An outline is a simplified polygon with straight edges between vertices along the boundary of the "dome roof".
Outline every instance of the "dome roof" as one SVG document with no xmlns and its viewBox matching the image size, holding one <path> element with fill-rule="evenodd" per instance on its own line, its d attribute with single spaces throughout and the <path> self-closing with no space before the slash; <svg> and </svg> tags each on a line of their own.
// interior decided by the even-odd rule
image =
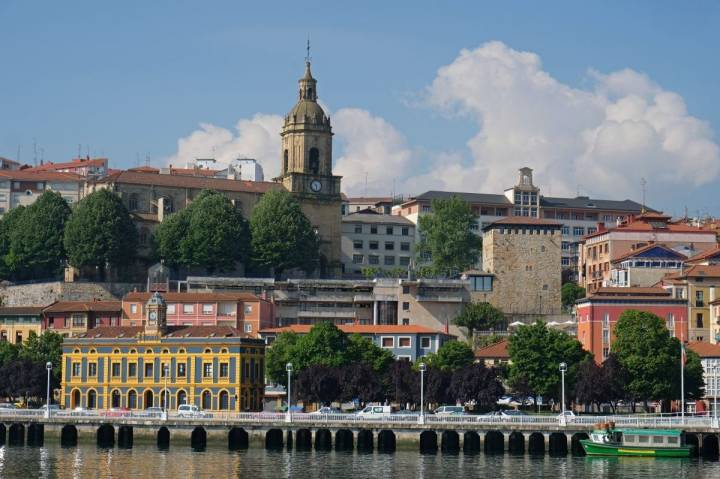
<svg viewBox="0 0 720 479">
<path fill-rule="evenodd" d="M 325 117 L 325 113 L 321 106 L 317 102 L 308 100 L 299 100 L 288 114 L 291 118 L 295 116 L 297 122 L 303 122 L 305 117 L 314 118 L 318 117 L 323 118 Z"/>
</svg>

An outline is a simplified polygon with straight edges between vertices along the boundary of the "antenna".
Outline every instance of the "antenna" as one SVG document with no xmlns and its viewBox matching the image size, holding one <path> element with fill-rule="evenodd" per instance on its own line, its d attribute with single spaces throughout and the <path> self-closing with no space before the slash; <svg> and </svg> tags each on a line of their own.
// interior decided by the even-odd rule
<svg viewBox="0 0 720 479">
<path fill-rule="evenodd" d="M 646 188 L 647 182 L 645 178 L 643 177 L 640 182 L 641 183 L 642 193 L 642 208 L 641 212 L 644 213 L 646 212 Z"/>
<path fill-rule="evenodd" d="M 33 154 L 34 152 L 33 159 L 33 165 L 36 166 L 37 166 L 37 145 L 36 138 L 33 138 Z"/>
<path fill-rule="evenodd" d="M 149 166 L 150 162 L 150 157 L 149 153 L 146 153 L 145 162 L 146 166 Z"/>
</svg>

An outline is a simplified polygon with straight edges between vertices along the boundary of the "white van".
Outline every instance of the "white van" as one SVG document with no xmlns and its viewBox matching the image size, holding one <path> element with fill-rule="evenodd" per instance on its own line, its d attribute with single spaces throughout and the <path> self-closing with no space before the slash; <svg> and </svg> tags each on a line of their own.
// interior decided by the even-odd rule
<svg viewBox="0 0 720 479">
<path fill-rule="evenodd" d="M 463 406 L 459 406 L 455 405 L 456 406 L 442 406 L 434 410 L 434 414 L 438 416 L 446 416 L 463 415 L 465 414 L 465 410 Z"/>
<path fill-rule="evenodd" d="M 204 417 L 204 413 L 195 405 L 191 404 L 183 404 L 178 407 L 178 417 Z"/>
<path fill-rule="evenodd" d="M 369 405 L 362 410 L 358 412 L 358 416 L 373 417 L 389 415 L 393 413 L 393 406 L 373 405 Z"/>
</svg>

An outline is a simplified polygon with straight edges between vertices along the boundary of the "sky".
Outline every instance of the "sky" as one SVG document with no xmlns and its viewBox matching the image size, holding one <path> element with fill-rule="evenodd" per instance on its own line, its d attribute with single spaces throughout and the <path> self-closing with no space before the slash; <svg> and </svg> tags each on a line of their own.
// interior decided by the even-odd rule
<svg viewBox="0 0 720 479">
<path fill-rule="evenodd" d="M 343 176 L 343 190 L 350 195 L 418 194 L 428 190 L 499 193 L 517 182 L 517 168 L 530 166 L 544 195 L 642 200 L 642 182 L 646 181 L 646 204 L 674 215 L 720 214 L 720 95 L 719 88 L 720 2 L 623 1 L 583 2 L 566 1 L 440 2 L 285 2 L 191 1 L 55 2 L 3 0 L 0 4 L 0 156 L 23 161 L 66 161 L 78 155 L 107 156 L 112 167 L 183 165 L 194 158 L 216 157 L 222 163 L 238 157 L 257 158 L 270 178 L 279 171 L 281 119 L 296 102 L 297 81 L 303 73 L 306 41 L 310 36 L 312 64 L 320 102 L 331 117 L 334 134 L 334 172 Z"/>
</svg>

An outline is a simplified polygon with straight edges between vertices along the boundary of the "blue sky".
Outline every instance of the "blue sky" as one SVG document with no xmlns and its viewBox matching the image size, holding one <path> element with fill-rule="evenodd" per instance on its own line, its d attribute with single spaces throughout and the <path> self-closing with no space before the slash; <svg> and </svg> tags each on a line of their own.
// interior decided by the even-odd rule
<svg viewBox="0 0 720 479">
<path fill-rule="evenodd" d="M 31 2 L 6 0 L 0 4 L 2 74 L 0 80 L 0 156 L 15 158 L 20 144 L 22 161 L 32 161 L 34 139 L 49 161 L 64 161 L 81 151 L 110 157 L 112 167 L 131 167 L 148 155 L 154 165 L 185 161 L 189 155 L 240 154 L 258 157 L 272 174 L 277 137 L 271 132 L 295 101 L 296 81 L 302 73 L 305 38 L 311 36 L 314 75 L 319 79 L 319 96 L 334 118 L 336 164 L 351 194 L 400 192 L 413 194 L 429 188 L 497 192 L 514 182 L 516 167 L 527 165 L 536 168 L 536 179 L 545 194 L 580 194 L 640 199 L 640 177 L 648 179 L 648 203 L 674 214 L 699 211 L 719 215 L 717 136 L 720 125 L 719 62 L 718 58 L 720 7 L 717 2 L 622 1 L 588 2 L 359 2 L 199 2 Z M 667 110 L 680 129 L 669 134 L 655 113 L 666 92 L 672 93 Z M 647 120 L 652 125 L 644 130 L 637 125 Z M 629 105 L 640 97 L 644 106 Z M 530 51 L 537 60 L 521 55 Z"/>
</svg>

